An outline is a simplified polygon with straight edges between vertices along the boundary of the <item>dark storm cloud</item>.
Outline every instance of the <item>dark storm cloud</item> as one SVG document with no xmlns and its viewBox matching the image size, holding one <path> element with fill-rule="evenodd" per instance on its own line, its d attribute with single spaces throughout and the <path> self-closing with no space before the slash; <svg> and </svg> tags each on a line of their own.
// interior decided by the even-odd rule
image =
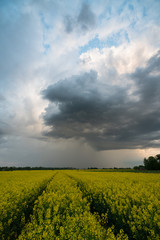
<svg viewBox="0 0 160 240">
<path fill-rule="evenodd" d="M 119 149 L 131 149 L 153 147 L 160 147 L 160 140 L 160 74 L 159 70 L 160 62 L 160 52 L 159 52 L 149 60 L 145 68 L 139 68 L 132 74 L 125 76 L 131 79 L 135 85 L 135 89 L 131 96 L 129 93 L 130 88 L 110 86 L 100 83 L 96 72 L 92 71 L 78 76 L 74 76 L 69 79 L 62 80 L 51 86 L 42 92 L 44 98 L 49 100 L 51 103 L 46 110 L 44 117 L 45 124 L 51 127 L 51 131 L 44 134 L 56 138 L 62 138 L 66 139 L 71 138 L 75 138 L 82 139 L 87 142 L 93 147 L 98 150 Z M 53 103 L 57 105 L 58 111 L 54 112 Z"/>
<path fill-rule="evenodd" d="M 1 135 L 5 134 L 4 133 L 2 129 L 0 127 L 0 138 L 1 136 Z"/>
<path fill-rule="evenodd" d="M 67 33 L 71 33 L 74 29 L 79 28 L 84 32 L 88 31 L 94 27 L 96 23 L 96 17 L 95 15 L 90 8 L 90 5 L 84 3 L 81 8 L 80 12 L 78 16 L 72 17 L 69 15 L 65 16 L 64 21 L 65 29 Z"/>
<path fill-rule="evenodd" d="M 9 131 L 9 129 L 8 124 L 3 123 L 5 122 L 0 121 L 0 144 L 4 143 L 6 141 L 5 137 L 6 137 Z"/>
<path fill-rule="evenodd" d="M 149 60 L 147 65 L 146 68 L 137 68 L 137 70 L 131 75 L 133 79 L 137 82 L 138 87 L 137 94 L 139 94 L 142 100 L 142 103 L 146 103 L 146 101 L 151 105 L 156 102 L 158 104 L 160 85 L 160 51 L 158 51 L 158 53 Z"/>
</svg>

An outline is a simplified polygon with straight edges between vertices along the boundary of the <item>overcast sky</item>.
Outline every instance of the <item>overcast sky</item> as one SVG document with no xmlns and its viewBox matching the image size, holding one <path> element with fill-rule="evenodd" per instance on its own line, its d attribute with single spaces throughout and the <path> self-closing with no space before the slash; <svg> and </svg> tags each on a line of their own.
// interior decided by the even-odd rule
<svg viewBox="0 0 160 240">
<path fill-rule="evenodd" d="M 160 7 L 160 0 L 154 0 L 109 0 L 13 0 L 0 0 L 0 166 L 19 166 L 82 167 L 130 167 L 143 163 L 143 158 L 160 153 Z"/>
</svg>

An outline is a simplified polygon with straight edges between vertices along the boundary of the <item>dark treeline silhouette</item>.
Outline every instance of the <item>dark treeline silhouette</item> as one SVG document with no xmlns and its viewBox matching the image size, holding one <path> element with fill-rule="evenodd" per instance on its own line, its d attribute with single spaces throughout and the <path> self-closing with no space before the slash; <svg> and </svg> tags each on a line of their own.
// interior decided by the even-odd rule
<svg viewBox="0 0 160 240">
<path fill-rule="evenodd" d="M 25 167 L 13 167 L 15 166 L 11 167 L 7 167 L 8 166 L 4 167 L 0 167 L 0 171 L 8 171 L 23 170 L 71 170 L 76 168 L 69 167 L 59 168 L 45 167 L 27 167 L 29 166 Z"/>
<path fill-rule="evenodd" d="M 147 157 L 149 158 L 144 158 L 144 165 L 145 169 L 150 170 L 160 170 L 160 154 L 157 154 L 157 155 L 153 157 L 154 156 Z"/>
<path fill-rule="evenodd" d="M 145 167 L 142 165 L 138 165 L 140 166 L 134 166 L 134 168 L 132 169 L 137 170 L 145 170 Z"/>
<path fill-rule="evenodd" d="M 157 156 L 149 156 L 148 158 L 144 158 L 144 165 L 135 166 L 134 169 L 135 170 L 160 170 L 160 154 L 155 155 Z"/>
</svg>

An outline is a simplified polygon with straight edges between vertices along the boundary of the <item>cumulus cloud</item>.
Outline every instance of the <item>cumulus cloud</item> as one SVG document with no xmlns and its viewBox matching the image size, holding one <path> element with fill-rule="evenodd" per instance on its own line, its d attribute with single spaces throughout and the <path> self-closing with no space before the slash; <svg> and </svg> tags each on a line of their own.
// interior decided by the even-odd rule
<svg viewBox="0 0 160 240">
<path fill-rule="evenodd" d="M 159 106 L 160 98 L 159 94 L 160 86 L 160 74 L 159 70 L 160 60 L 160 52 L 159 52 L 151 58 L 150 58 L 145 67 L 141 68 L 137 68 L 134 72 L 123 77 L 130 79 L 135 85 L 134 91 L 125 86 L 125 87 L 110 86 L 100 81 L 96 72 L 92 71 L 60 81 L 50 86 L 42 92 L 44 98 L 49 100 L 52 104 L 47 108 L 44 114 L 44 121 L 46 125 L 50 127 L 50 131 L 45 134 L 54 138 L 62 138 L 66 139 L 71 138 L 82 139 L 88 143 L 94 148 L 98 150 L 125 149 L 131 149 L 152 147 L 156 147 L 160 146 L 160 112 Z M 54 112 L 52 103 L 56 104 L 58 111 Z"/>
</svg>

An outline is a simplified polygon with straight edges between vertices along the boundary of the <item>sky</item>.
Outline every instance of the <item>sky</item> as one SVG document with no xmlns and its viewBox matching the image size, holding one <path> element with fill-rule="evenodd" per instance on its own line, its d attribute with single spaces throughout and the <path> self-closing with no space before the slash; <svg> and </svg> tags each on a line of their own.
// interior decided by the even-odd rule
<svg viewBox="0 0 160 240">
<path fill-rule="evenodd" d="M 143 158 L 160 153 L 160 24 L 160 0 L 83 0 L 0 0 L 0 166 L 18 166 L 69 167 L 85 168 L 92 167 L 108 168 L 113 167 L 132 167 L 143 163 Z"/>
</svg>

